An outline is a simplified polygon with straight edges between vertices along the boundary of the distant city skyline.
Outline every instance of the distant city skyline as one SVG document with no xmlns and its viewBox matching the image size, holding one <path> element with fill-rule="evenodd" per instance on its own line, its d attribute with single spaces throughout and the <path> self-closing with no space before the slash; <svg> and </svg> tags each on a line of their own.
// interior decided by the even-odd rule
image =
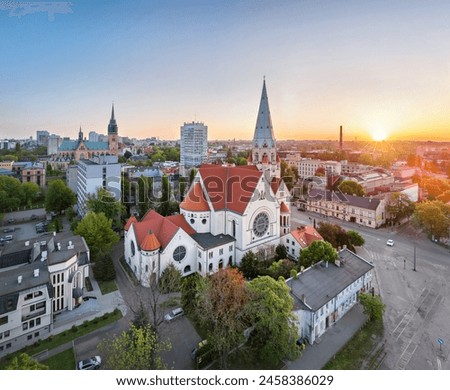
<svg viewBox="0 0 450 390">
<path fill-rule="evenodd" d="M 450 5 L 448 1 L 388 0 L 246 1 L 87 1 L 70 2 L 70 12 L 56 13 L 51 17 L 44 12 L 28 13 L 19 17 L 0 6 L 0 134 L 0 138 L 34 138 L 38 129 L 76 139 L 80 125 L 85 135 L 92 131 L 106 135 L 113 101 L 120 135 L 135 138 L 179 139 L 179 129 L 184 122 L 201 121 L 208 126 L 209 140 L 252 139 L 264 75 L 276 139 L 321 140 L 338 140 L 340 124 L 344 130 L 344 140 L 399 139 L 450 141 L 450 81 L 448 65 L 450 61 L 450 27 L 448 20 Z"/>
</svg>

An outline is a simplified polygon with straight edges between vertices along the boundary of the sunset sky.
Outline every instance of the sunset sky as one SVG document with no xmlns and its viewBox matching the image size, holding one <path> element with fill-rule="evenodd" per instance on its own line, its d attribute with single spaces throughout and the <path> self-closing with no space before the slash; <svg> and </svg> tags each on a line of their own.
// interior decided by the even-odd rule
<svg viewBox="0 0 450 390">
<path fill-rule="evenodd" d="M 340 125 L 344 127 L 346 137 L 362 139 L 384 135 L 391 139 L 450 140 L 450 1 L 378 0 L 215 1 L 211 0 L 187 1 L 73 1 L 67 6 L 71 13 L 54 13 L 54 21 L 46 10 L 29 13 L 10 8 L 9 2 L 0 1 L 0 138 L 35 136 L 38 129 L 75 138 L 80 124 L 86 135 L 90 130 L 105 134 L 113 100 L 120 135 L 142 138 L 156 136 L 165 139 L 178 139 L 180 124 L 195 119 L 209 125 L 209 139 L 252 139 L 263 80 L 265 76 L 276 139 L 337 139 Z"/>
</svg>

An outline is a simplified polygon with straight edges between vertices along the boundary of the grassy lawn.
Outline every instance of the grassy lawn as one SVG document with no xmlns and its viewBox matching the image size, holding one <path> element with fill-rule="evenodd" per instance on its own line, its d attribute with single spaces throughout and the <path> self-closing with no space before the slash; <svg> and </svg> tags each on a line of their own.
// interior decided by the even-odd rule
<svg viewBox="0 0 450 390">
<path fill-rule="evenodd" d="M 323 369 L 334 370 L 356 370 L 361 369 L 363 364 L 370 354 L 374 351 L 383 332 L 383 324 L 382 319 L 378 321 L 369 321 L 362 329 L 358 331 L 342 350 L 335 355 L 336 356 L 326 364 Z M 370 364 L 368 368 L 376 368 L 374 365 Z"/>
<path fill-rule="evenodd" d="M 23 349 L 0 360 L 0 369 L 4 366 L 8 364 L 13 357 L 21 353 L 25 353 L 32 356 L 48 349 L 49 350 L 92 332 L 104 326 L 115 322 L 121 318 L 122 314 L 120 310 L 116 309 L 115 311 L 89 321 L 85 321 L 81 326 L 74 326 L 70 329 L 41 341 L 39 341 L 34 344 Z"/>
<path fill-rule="evenodd" d="M 72 348 L 53 356 L 42 362 L 44 364 L 48 366 L 50 370 L 74 370 L 76 365 L 74 352 Z"/>
<path fill-rule="evenodd" d="M 115 280 L 111 280 L 113 281 L 98 281 L 98 283 L 100 290 L 103 296 L 104 295 L 110 293 L 114 291 L 118 290 Z"/>
</svg>

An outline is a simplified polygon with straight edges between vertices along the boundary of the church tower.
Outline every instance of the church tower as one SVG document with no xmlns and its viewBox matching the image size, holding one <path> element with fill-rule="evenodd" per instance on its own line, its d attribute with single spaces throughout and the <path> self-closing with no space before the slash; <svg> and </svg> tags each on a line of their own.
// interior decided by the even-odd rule
<svg viewBox="0 0 450 390">
<path fill-rule="evenodd" d="M 117 155 L 118 153 L 118 127 L 115 119 L 114 110 L 114 104 L 112 105 L 112 109 L 111 118 L 108 127 L 108 135 L 109 153 L 113 155 Z"/>
<path fill-rule="evenodd" d="M 280 161 L 277 155 L 276 142 L 274 135 L 268 101 L 265 79 L 264 78 L 262 92 L 256 124 L 253 140 L 252 153 L 251 157 L 249 159 L 249 163 L 256 165 L 258 169 L 262 171 L 271 178 L 280 178 L 281 170 Z"/>
</svg>

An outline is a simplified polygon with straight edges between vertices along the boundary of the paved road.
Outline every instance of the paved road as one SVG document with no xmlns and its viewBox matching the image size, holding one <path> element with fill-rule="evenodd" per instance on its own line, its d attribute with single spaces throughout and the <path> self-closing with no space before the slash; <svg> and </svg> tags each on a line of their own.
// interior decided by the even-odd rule
<svg viewBox="0 0 450 390">
<path fill-rule="evenodd" d="M 358 230 L 366 240 L 364 247 L 358 249 L 358 253 L 375 265 L 375 282 L 386 306 L 384 319 L 386 344 L 385 349 L 387 354 L 382 366 L 385 369 L 450 369 L 449 359 L 450 349 L 450 306 L 447 296 L 449 291 L 447 282 L 450 278 L 450 258 L 448 249 L 430 241 L 424 234 L 417 235 L 414 229 L 409 224 L 393 229 L 372 229 L 332 218 L 324 219 L 314 214 L 293 210 L 292 215 L 293 225 L 304 223 L 311 223 L 310 217 L 318 222 L 323 220 L 340 225 L 344 228 Z M 388 247 L 386 243 L 387 239 L 393 239 L 395 243 L 394 247 Z M 445 343 L 440 350 L 437 338 L 443 339 Z M 416 248 L 416 271 L 414 271 L 414 244 Z"/>
<path fill-rule="evenodd" d="M 113 259 L 117 274 L 116 281 L 120 291 L 121 298 L 128 309 L 125 316 L 119 321 L 111 326 L 99 330 L 76 340 L 75 345 L 75 350 L 77 359 L 82 359 L 99 354 L 97 346 L 100 341 L 113 335 L 117 335 L 128 329 L 129 325 L 133 318 L 133 313 L 130 307 L 136 306 L 136 302 L 139 297 L 146 297 L 147 291 L 139 286 L 135 286 L 120 264 L 119 259 L 123 252 L 123 240 L 115 246 L 113 253 Z M 162 323 L 160 330 L 162 339 L 169 340 L 172 346 L 171 350 L 163 355 L 168 367 L 175 369 L 193 369 L 190 353 L 201 339 L 190 322 L 186 317 L 182 317 L 171 323 Z M 160 297 L 162 302 L 169 297 Z M 170 311 L 169 307 L 166 311 Z"/>
</svg>

